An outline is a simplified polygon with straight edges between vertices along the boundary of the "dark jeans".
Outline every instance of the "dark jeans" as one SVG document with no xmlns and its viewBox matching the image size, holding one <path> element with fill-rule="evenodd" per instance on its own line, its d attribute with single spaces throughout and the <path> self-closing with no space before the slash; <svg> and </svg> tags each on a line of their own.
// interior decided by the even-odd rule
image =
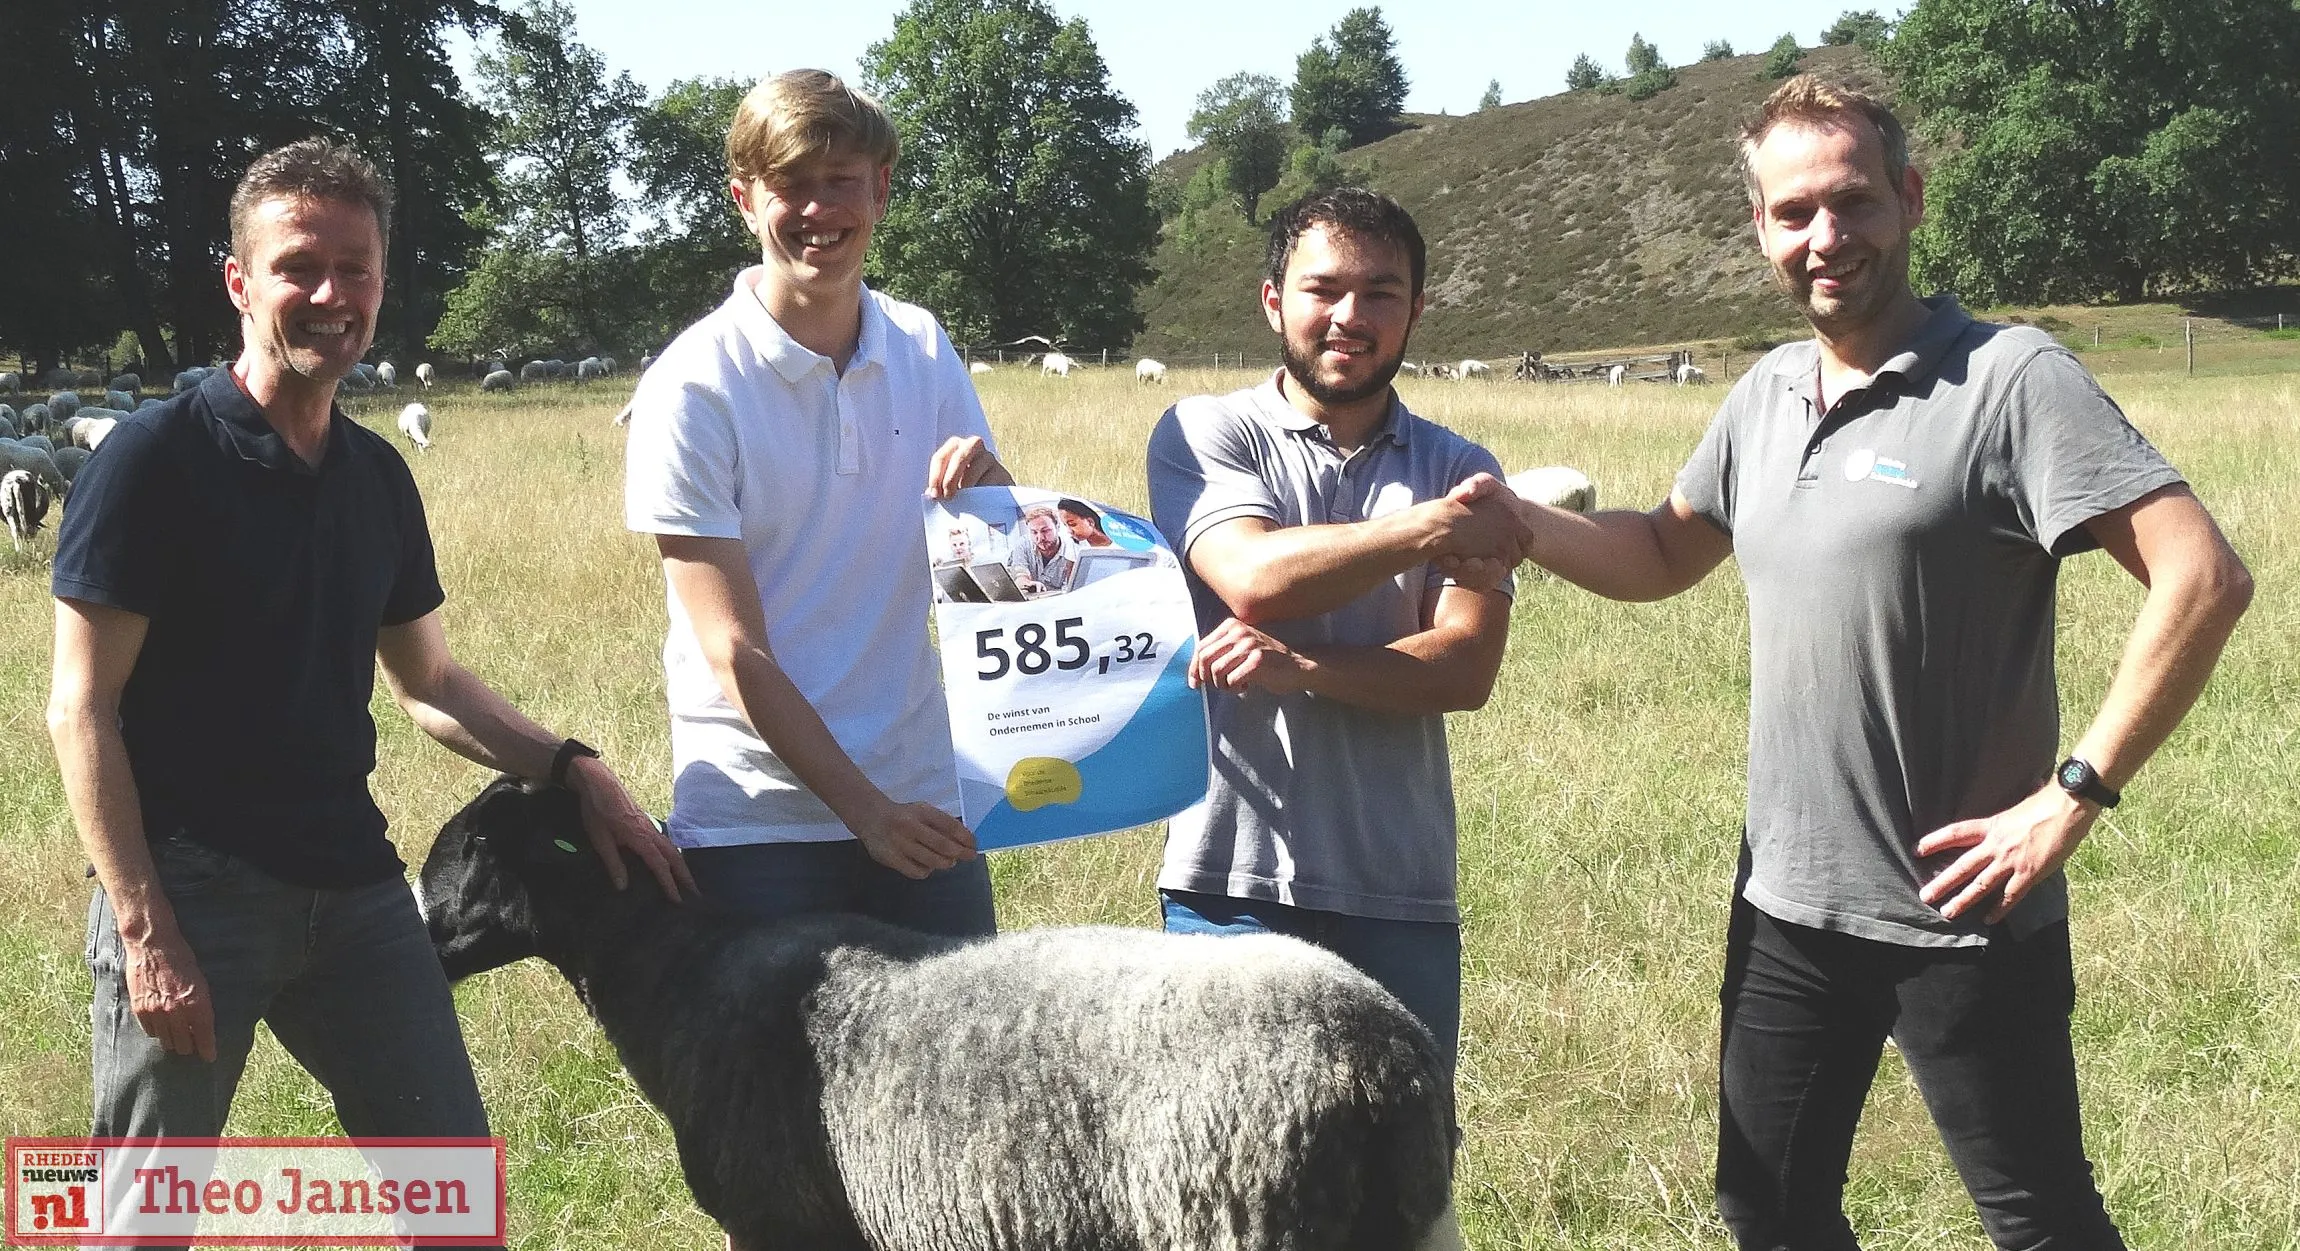
<svg viewBox="0 0 2300 1251">
<path fill-rule="evenodd" d="M 346 1134 L 361 1137 L 487 1137 L 488 1127 L 445 976 L 406 882 L 396 877 L 345 890 L 316 890 L 283 883 L 240 859 L 176 835 L 152 845 L 159 880 L 209 989 L 214 1011 L 216 1061 L 170 1052 L 145 1032 L 129 1008 L 117 922 L 100 887 L 90 901 L 86 954 L 92 978 L 93 1136 L 211 1138 L 221 1134 L 260 1019 L 284 1048 L 328 1090 Z"/>
<path fill-rule="evenodd" d="M 916 881 L 873 860 L 860 842 L 851 838 L 831 841 L 762 843 L 685 849 L 684 858 L 701 892 L 765 922 L 816 911 L 857 913 L 912 930 L 956 937 L 988 936 L 996 932 L 995 908 L 987 864 L 980 855 Z"/>
<path fill-rule="evenodd" d="M 1917 948 L 1783 923 L 1735 899 L 1722 993 L 1721 1096 L 1717 1182 L 1720 1213 L 1745 1251 L 1845 1251 L 1858 1245 L 1840 1205 L 1855 1128 L 1889 1034 L 1915 1079 L 1942 1139 L 1996 1247 L 2029 1251 L 2113 1251 L 2124 1246 L 2103 1205 L 2082 1147 L 2069 1019 L 2074 993 L 2068 926 L 2062 922 L 2019 941 L 2000 936 L 1985 947 Z"/>
<path fill-rule="evenodd" d="M 1335 953 L 1389 991 L 1431 1031 L 1450 1080 L 1456 1065 L 1460 1017 L 1461 939 L 1458 924 L 1377 919 L 1295 907 L 1279 903 L 1192 892 L 1160 890 L 1165 930 L 1178 933 L 1241 934 L 1271 932 L 1295 937 Z"/>
</svg>

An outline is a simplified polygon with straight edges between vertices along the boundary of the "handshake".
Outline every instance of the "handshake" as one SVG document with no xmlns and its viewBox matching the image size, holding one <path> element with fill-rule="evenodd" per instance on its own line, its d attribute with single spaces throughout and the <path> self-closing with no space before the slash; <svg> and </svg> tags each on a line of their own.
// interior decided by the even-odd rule
<svg viewBox="0 0 2300 1251">
<path fill-rule="evenodd" d="M 1595 506 L 1596 488 L 1584 474 L 1564 466 L 1550 466 L 1514 474 L 1506 483 L 1484 472 L 1467 478 L 1444 497 L 1422 506 L 1432 510 L 1440 526 L 1435 564 L 1459 584 L 1471 590 L 1491 590 L 1533 554 L 1540 528 L 1551 520 L 1552 508 L 1585 513 Z"/>
</svg>

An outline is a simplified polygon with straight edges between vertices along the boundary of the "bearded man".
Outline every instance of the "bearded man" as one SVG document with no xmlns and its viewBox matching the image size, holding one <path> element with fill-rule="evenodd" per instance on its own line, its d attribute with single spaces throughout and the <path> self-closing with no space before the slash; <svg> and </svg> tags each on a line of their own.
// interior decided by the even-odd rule
<svg viewBox="0 0 2300 1251">
<path fill-rule="evenodd" d="M 1426 250 L 1413 218 L 1391 198 L 1349 187 L 1311 195 L 1273 217 L 1261 305 L 1282 343 L 1284 366 L 1256 388 L 1184 399 L 1163 415 L 1148 443 L 1152 519 L 1184 562 L 1202 633 L 1189 675 L 1212 690 L 1213 775 L 1206 799 L 1172 820 L 1159 881 L 1166 929 L 1182 932 L 1283 932 L 1331 949 L 1383 984 L 1428 1027 L 1451 1072 L 1460 1016 L 1460 923 L 1455 891 L 1456 827 L 1443 714 L 1484 704 L 1502 659 L 1513 588 L 1504 575 L 1522 551 L 1523 527 L 1498 497 L 1465 503 L 1463 482 L 1499 471 L 1489 451 L 1408 411 L 1391 386 L 1422 308 Z"/>
</svg>

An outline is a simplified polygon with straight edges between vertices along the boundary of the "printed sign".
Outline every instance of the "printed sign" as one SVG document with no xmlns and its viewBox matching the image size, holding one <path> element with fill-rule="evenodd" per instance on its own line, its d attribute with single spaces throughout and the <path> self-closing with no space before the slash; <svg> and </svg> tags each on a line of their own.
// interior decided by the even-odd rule
<svg viewBox="0 0 2300 1251">
<path fill-rule="evenodd" d="M 1179 563 L 1147 521 L 1099 503 L 1028 488 L 978 487 L 925 507 L 940 647 L 959 769 L 963 818 L 984 850 L 1111 832 L 1169 816 L 1201 798 L 1207 786 L 1208 744 L 1203 699 L 1186 681 L 1196 624 Z"/>
<path fill-rule="evenodd" d="M 285 1139 L 281 1138 L 11 1139 L 7 1143 L 6 1244 L 13 1246 L 134 1246 L 156 1241 L 228 1246 L 500 1245 L 504 1238 L 504 1145 L 501 1139 Z"/>
</svg>

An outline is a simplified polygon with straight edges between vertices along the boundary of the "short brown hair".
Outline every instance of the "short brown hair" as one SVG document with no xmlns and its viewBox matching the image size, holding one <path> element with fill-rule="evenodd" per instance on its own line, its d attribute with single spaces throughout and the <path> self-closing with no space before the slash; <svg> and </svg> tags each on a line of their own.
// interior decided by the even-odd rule
<svg viewBox="0 0 2300 1251">
<path fill-rule="evenodd" d="M 730 175 L 746 183 L 786 173 L 801 162 L 840 151 L 852 151 L 871 158 L 877 166 L 892 166 L 900 149 L 895 127 L 878 100 L 824 70 L 803 69 L 784 72 L 759 82 L 741 101 L 727 135 L 726 152 Z"/>
<path fill-rule="evenodd" d="M 1877 131 L 1882 143 L 1885 171 L 1894 190 L 1898 192 L 1910 163 L 1907 135 L 1901 123 L 1881 101 L 1859 90 L 1826 81 L 1812 75 L 1801 74 L 1787 80 L 1766 100 L 1758 117 L 1743 128 L 1740 139 L 1742 169 L 1751 205 L 1762 208 L 1762 191 L 1755 174 L 1755 152 L 1772 129 L 1787 121 L 1823 128 L 1845 127 L 1855 116 L 1865 120 Z"/>
<path fill-rule="evenodd" d="M 292 143 L 259 156 L 249 167 L 234 190 L 229 205 L 232 254 L 244 264 L 249 261 L 249 233 L 256 208 L 267 201 L 314 199 L 369 206 L 373 211 L 387 249 L 394 192 L 377 167 L 352 148 L 316 137 Z"/>
</svg>

